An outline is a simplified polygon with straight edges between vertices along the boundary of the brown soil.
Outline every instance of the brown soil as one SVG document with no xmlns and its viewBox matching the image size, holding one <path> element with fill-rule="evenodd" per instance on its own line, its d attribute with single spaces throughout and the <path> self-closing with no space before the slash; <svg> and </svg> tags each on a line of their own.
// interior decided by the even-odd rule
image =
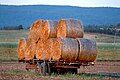
<svg viewBox="0 0 120 80">
<path fill-rule="evenodd" d="M 58 80 L 59 78 L 59 80 L 62 78 L 58 77 L 42 76 L 36 75 L 38 76 L 34 76 L 26 74 L 16 74 L 18 73 L 14 74 L 16 73 L 13 74 L 13 71 L 20 72 L 18 71 L 23 72 L 27 72 L 25 69 L 25 63 L 9 62 L 6 63 L 6 62 L 3 63 L 2 61 L 0 64 L 0 80 L 14 80 L 12 79 L 17 80 L 50 80 L 48 79 L 54 80 Z M 116 79 L 119 79 L 120 77 L 120 62 L 95 62 L 97 63 L 93 66 L 87 66 L 85 67 L 81 66 L 81 68 L 79 70 L 80 73 L 92 73 L 90 74 L 97 73 L 99 74 L 104 73 L 118 73 L 119 78 Z M 107 80 L 109 79 L 112 80 L 112 78 L 107 78 Z"/>
<path fill-rule="evenodd" d="M 80 72 L 91 73 L 120 73 L 120 62 L 96 62 L 94 66 L 81 66 L 80 68 Z"/>
</svg>

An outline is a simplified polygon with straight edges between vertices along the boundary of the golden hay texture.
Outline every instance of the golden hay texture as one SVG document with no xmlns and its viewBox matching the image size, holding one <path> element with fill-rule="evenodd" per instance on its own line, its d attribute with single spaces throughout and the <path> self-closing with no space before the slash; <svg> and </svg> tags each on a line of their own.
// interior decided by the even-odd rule
<svg viewBox="0 0 120 80">
<path fill-rule="evenodd" d="M 53 52 L 52 55 L 52 59 L 56 61 L 60 61 L 59 60 L 61 57 L 61 49 L 62 45 L 61 47 L 62 42 L 61 44 L 61 38 L 55 38 L 53 45 L 52 52 Z"/>
<path fill-rule="evenodd" d="M 42 41 L 45 41 L 49 38 L 53 38 L 57 37 L 56 29 L 57 29 L 58 22 L 56 21 L 51 20 L 47 20 L 45 21 L 44 21 L 41 27 L 41 37 L 40 37 Z"/>
<path fill-rule="evenodd" d="M 35 41 L 33 42 L 37 42 L 40 37 L 41 32 L 40 34 L 41 31 L 40 28 L 43 22 L 42 20 L 39 20 L 33 23 L 31 29 L 30 27 L 29 38 L 31 38 Z"/>
<path fill-rule="evenodd" d="M 43 58 L 42 54 L 44 43 L 40 40 L 39 40 L 36 46 L 36 58 L 38 59 L 42 59 Z"/>
<path fill-rule="evenodd" d="M 57 37 L 66 37 L 66 27 L 67 29 L 66 25 L 66 21 L 64 20 L 60 20 L 58 24 L 57 31 Z"/>
<path fill-rule="evenodd" d="M 36 44 L 32 38 L 30 38 L 27 43 L 25 50 L 26 50 L 25 53 L 25 60 L 30 60 L 34 59 L 34 58 L 36 51 Z"/>
<path fill-rule="evenodd" d="M 52 45 L 53 47 L 54 38 L 52 38 L 48 39 L 49 40 L 42 42 L 44 41 L 39 40 L 37 44 L 36 51 L 36 58 L 42 60 L 50 60 L 52 56 Z"/>
<path fill-rule="evenodd" d="M 53 44 L 54 50 L 53 48 L 54 52 L 53 50 L 54 54 L 53 52 L 53 58 L 52 56 L 53 60 L 57 60 L 61 59 L 67 61 L 75 61 L 77 59 L 78 55 L 79 47 L 78 49 L 79 44 L 78 46 L 78 41 L 74 39 L 70 38 L 56 38 L 54 42 L 54 46 Z"/>
<path fill-rule="evenodd" d="M 25 57 L 25 52 L 26 42 L 25 38 L 21 38 L 18 45 L 18 58 L 19 60 L 23 60 Z"/>
<path fill-rule="evenodd" d="M 18 56 L 19 60 L 21 60 L 25 58 L 25 60 L 31 60 L 35 58 L 35 57 L 40 60 L 51 60 L 51 59 L 55 61 L 64 60 L 64 61 L 75 62 L 76 60 L 82 62 L 91 62 L 95 60 L 97 55 L 96 42 L 92 40 L 88 39 L 84 39 L 83 37 L 84 33 L 83 26 L 80 22 L 79 20 L 75 19 L 61 19 L 59 22 L 51 20 L 47 20 L 43 22 L 42 20 L 39 20 L 33 23 L 31 28 L 29 34 L 28 42 L 26 44 L 26 41 L 23 37 L 20 41 L 18 47 Z"/>
<path fill-rule="evenodd" d="M 57 29 L 57 37 L 61 37 L 70 38 L 83 38 L 84 32 L 82 23 L 80 23 L 80 21 L 76 19 L 63 19 L 59 21 Z"/>
<path fill-rule="evenodd" d="M 79 61 L 88 62 L 93 62 L 96 58 L 97 54 L 96 43 L 94 40 L 81 38 L 77 38 L 78 42 L 79 42 L 80 48 L 79 56 L 78 57 Z"/>
</svg>

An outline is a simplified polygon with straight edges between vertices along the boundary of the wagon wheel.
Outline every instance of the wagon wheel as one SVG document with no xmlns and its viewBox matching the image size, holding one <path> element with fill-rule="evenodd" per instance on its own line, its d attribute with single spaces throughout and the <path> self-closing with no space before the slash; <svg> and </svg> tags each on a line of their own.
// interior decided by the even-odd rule
<svg viewBox="0 0 120 80">
<path fill-rule="evenodd" d="M 48 73 L 50 76 L 51 72 L 51 66 L 49 62 L 47 66 L 48 66 Z"/>
<path fill-rule="evenodd" d="M 41 63 L 42 64 L 38 63 L 38 69 L 40 70 L 38 70 L 41 75 L 46 75 L 47 71 L 47 66 L 45 62 Z"/>
<path fill-rule="evenodd" d="M 41 62 L 41 73 L 42 75 L 46 75 L 47 69 L 47 67 L 44 61 L 42 64 Z"/>
</svg>

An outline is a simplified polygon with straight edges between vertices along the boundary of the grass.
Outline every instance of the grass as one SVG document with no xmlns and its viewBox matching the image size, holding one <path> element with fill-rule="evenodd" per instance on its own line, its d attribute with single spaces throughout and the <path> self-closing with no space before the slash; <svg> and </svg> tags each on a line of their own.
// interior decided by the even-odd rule
<svg viewBox="0 0 120 80">
<path fill-rule="evenodd" d="M 120 44 L 112 45 L 114 44 L 99 44 L 101 45 L 97 45 L 98 49 L 98 55 L 97 60 L 120 60 Z"/>
<path fill-rule="evenodd" d="M 55 73 L 51 74 L 51 76 L 42 76 L 39 74 L 35 72 L 29 72 L 31 71 L 25 72 L 27 71 L 14 70 L 10 70 L 12 71 L 8 71 L 4 72 L 4 74 L 8 74 L 12 76 L 12 75 L 16 75 L 21 76 L 21 75 L 26 76 L 24 75 L 28 76 L 37 77 L 41 77 L 47 79 L 58 79 L 56 80 L 60 79 L 64 80 L 75 79 L 90 80 L 94 79 L 99 80 L 103 80 L 101 79 L 105 80 L 103 79 L 108 78 L 110 77 L 103 76 L 99 74 L 88 74 L 82 73 L 78 75 L 69 73 L 59 75 Z"/>
<path fill-rule="evenodd" d="M 117 42 L 115 43 L 120 43 L 120 37 L 118 36 L 106 35 L 102 34 L 98 34 L 98 36 L 97 34 L 95 40 L 98 42 L 108 43 L 112 43 Z"/>
<path fill-rule="evenodd" d="M 110 43 L 115 43 L 113 42 L 120 43 L 120 38 L 118 37 L 119 38 L 111 37 L 100 37 L 95 39 L 97 40 L 95 41 L 99 42 Z"/>
<path fill-rule="evenodd" d="M 16 57 L 18 56 L 17 53 L 17 48 L 0 48 L 0 61 L 11 61 L 19 59 Z"/>
<path fill-rule="evenodd" d="M 26 30 L 9 30 L 3 31 L 5 30 L 1 31 L 0 32 L 0 60 L 17 60 L 17 49 L 18 43 L 21 37 L 25 37 L 26 39 L 28 36 L 28 32 L 30 31 Z M 96 38 L 98 42 L 100 41 L 105 43 L 103 44 L 99 44 L 97 45 L 98 51 L 97 61 L 98 60 L 120 60 L 120 44 L 116 44 L 116 45 L 108 43 L 109 42 L 114 42 L 114 37 L 115 36 L 110 36 L 106 35 L 108 36 L 102 35 L 102 36 L 97 34 L 97 38 Z M 116 37 L 116 41 L 115 42 L 120 42 L 120 38 L 118 37 Z"/>
<path fill-rule="evenodd" d="M 35 76 L 41 76 L 39 74 L 34 72 L 26 71 L 15 70 L 11 70 L 11 71 L 6 72 L 7 74 L 18 75 L 22 75 Z"/>
<path fill-rule="evenodd" d="M 78 75 L 69 73 L 65 73 L 67 74 L 61 75 L 60 76 L 65 78 L 66 79 L 80 79 L 87 80 L 92 79 L 90 80 L 95 79 L 101 79 L 105 78 L 105 76 L 97 75 L 88 74 L 82 73 Z"/>
<path fill-rule="evenodd" d="M 9 60 L 9 61 L 13 60 L 17 60 L 18 56 L 17 58 L 18 55 L 17 54 L 17 49 L 18 43 L 21 37 L 23 37 L 27 38 L 28 36 L 28 30 L 1 30 L 0 33 L 0 61 L 4 61 Z"/>
<path fill-rule="evenodd" d="M 102 49 L 107 50 L 116 49 L 117 50 L 118 49 L 119 51 L 120 47 L 120 44 L 116 44 L 112 43 L 114 44 L 110 43 L 108 44 L 98 44 L 97 47 L 98 49 Z"/>
<path fill-rule="evenodd" d="M 9 61 L 13 60 L 17 60 L 18 58 L 17 50 L 18 42 L 21 37 L 23 37 L 27 38 L 28 36 L 28 31 L 22 30 L 18 31 L 0 31 L 0 61 L 4 61 L 9 60 Z M 72 79 L 70 80 L 74 79 L 87 80 L 105 80 L 103 79 L 109 80 L 109 77 L 107 77 L 102 75 L 96 74 L 98 75 L 90 74 L 84 74 L 86 73 L 82 74 L 82 73 L 78 75 L 67 73 L 68 74 L 63 74 L 59 75 L 55 73 L 54 73 L 50 76 L 42 76 L 37 73 L 28 71 L 30 72 L 28 72 L 19 70 L 13 70 L 5 72 L 5 74 L 15 75 L 22 76 L 20 75 L 26 76 L 24 75 L 35 77 L 41 77 L 47 79 L 62 79 L 67 80 Z M 98 42 L 103 42 L 106 44 L 97 44 L 98 52 L 97 60 L 120 60 L 120 44 L 115 44 L 117 45 L 111 44 L 107 44 L 105 43 L 114 42 L 114 37 L 108 37 L 110 36 L 106 37 L 102 36 L 98 38 L 97 39 Z M 115 42 L 120 42 L 120 38 L 117 38 Z"/>
<path fill-rule="evenodd" d="M 27 38 L 28 36 L 28 30 L 1 30 L 0 33 L 0 42 L 18 42 L 21 37 L 23 37 Z"/>
<path fill-rule="evenodd" d="M 17 42 L 0 42 L 0 48 L 17 48 L 18 44 Z"/>
<path fill-rule="evenodd" d="M 12 61 L 17 60 L 18 56 L 18 55 L 17 52 L 18 54 L 17 49 L 18 43 L 16 42 L 0 42 L 0 61 Z"/>
</svg>

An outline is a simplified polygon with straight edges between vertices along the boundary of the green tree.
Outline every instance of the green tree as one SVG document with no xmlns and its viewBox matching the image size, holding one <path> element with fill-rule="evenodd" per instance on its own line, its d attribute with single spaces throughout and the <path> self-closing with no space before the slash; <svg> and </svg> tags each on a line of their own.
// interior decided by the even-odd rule
<svg viewBox="0 0 120 80">
<path fill-rule="evenodd" d="M 24 28 L 22 27 L 24 26 L 20 25 L 18 26 L 18 30 L 20 30 Z"/>
</svg>

